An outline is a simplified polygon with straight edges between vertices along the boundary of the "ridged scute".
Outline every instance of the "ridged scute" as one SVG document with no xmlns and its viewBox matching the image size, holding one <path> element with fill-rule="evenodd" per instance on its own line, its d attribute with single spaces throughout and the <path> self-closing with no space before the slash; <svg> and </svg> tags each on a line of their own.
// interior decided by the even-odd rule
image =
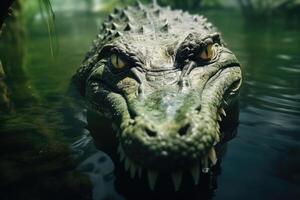
<svg viewBox="0 0 300 200">
<path fill-rule="evenodd" d="M 190 14 L 181 10 L 171 10 L 170 7 L 160 7 L 154 0 L 152 4 L 145 5 L 139 2 L 132 6 L 128 6 L 123 9 L 117 8 L 113 10 L 102 24 L 100 30 L 92 44 L 93 46 L 87 54 L 86 58 L 82 64 L 80 73 L 87 73 L 77 76 L 77 81 L 84 85 L 85 79 L 94 66 L 98 58 L 98 54 L 104 45 L 113 43 L 116 44 L 124 50 L 129 56 L 134 57 L 134 53 L 138 53 L 140 56 L 145 55 L 150 59 L 156 56 L 155 53 L 169 46 L 176 45 L 176 42 L 182 41 L 191 33 L 196 33 L 200 37 L 213 34 L 215 30 L 211 23 L 208 23 L 206 19 L 202 16 Z M 92 57 L 94 62 L 89 61 Z M 158 66 L 160 64 L 151 63 Z M 161 54 L 166 56 L 166 53 Z"/>
<path fill-rule="evenodd" d="M 207 23 L 205 18 L 201 16 L 195 15 L 191 15 L 186 12 L 179 10 L 170 10 L 170 8 L 163 8 L 157 5 L 155 1 L 149 5 L 145 5 L 138 1 L 134 6 L 129 6 L 124 9 L 115 9 L 102 24 L 102 29 L 100 33 L 104 36 L 98 38 L 103 41 L 98 42 L 105 44 L 108 40 L 112 40 L 121 36 L 128 34 L 134 34 L 141 35 L 145 34 L 149 35 L 150 33 L 155 34 L 155 37 L 164 34 L 171 34 L 167 37 L 173 36 L 177 38 L 177 36 L 181 35 L 185 32 L 192 31 L 211 31 L 215 28 L 209 23 Z M 112 33 L 112 31 L 118 32 L 118 34 Z"/>
</svg>

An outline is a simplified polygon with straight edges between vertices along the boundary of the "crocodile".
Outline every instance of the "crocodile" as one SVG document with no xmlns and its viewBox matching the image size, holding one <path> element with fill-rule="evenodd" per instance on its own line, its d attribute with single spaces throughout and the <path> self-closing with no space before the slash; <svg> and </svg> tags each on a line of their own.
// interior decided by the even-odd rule
<svg viewBox="0 0 300 200">
<path fill-rule="evenodd" d="M 183 172 L 190 171 L 196 185 L 199 181 L 199 174 L 208 173 L 210 168 L 216 164 L 217 160 L 215 148 L 218 143 L 222 142 L 223 135 L 222 124 L 226 120 L 231 123 L 236 116 L 232 110 L 236 104 L 242 80 L 241 67 L 236 57 L 227 47 L 216 28 L 201 15 L 192 15 L 181 10 L 173 10 L 168 7 L 161 7 L 155 2 L 146 5 L 139 2 L 135 5 L 128 6 L 123 9 L 117 8 L 102 22 L 102 27 L 93 44 L 73 78 L 73 82 L 86 101 L 88 108 L 111 121 L 118 141 L 118 154 L 126 169 L 131 177 L 141 176 L 143 169 L 147 172 L 149 186 L 153 191 L 159 174 L 169 173 L 174 184 L 175 190 L 179 190 Z"/>
</svg>

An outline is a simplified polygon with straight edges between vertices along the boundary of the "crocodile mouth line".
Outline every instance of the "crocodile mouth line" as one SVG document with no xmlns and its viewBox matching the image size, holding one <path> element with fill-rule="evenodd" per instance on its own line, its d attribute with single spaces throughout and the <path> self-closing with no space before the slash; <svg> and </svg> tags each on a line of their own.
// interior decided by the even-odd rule
<svg viewBox="0 0 300 200">
<path fill-rule="evenodd" d="M 188 172 L 191 176 L 195 185 L 198 185 L 201 175 L 201 173 L 206 174 L 210 172 L 210 168 L 209 165 L 213 166 L 217 164 L 217 160 L 216 152 L 213 146 L 206 156 L 201 159 L 197 159 L 191 166 L 186 169 L 176 170 L 170 173 L 170 177 L 174 187 L 174 191 L 178 191 L 180 188 L 182 181 L 182 177 L 187 174 L 184 172 Z M 155 170 L 145 168 L 131 160 L 125 153 L 121 145 L 121 144 L 118 145 L 118 149 L 117 151 L 119 156 L 120 162 L 123 162 L 125 170 L 125 171 L 129 173 L 132 179 L 139 178 L 139 179 L 143 178 L 143 171 L 145 171 L 148 181 L 149 188 L 152 190 L 155 190 L 155 186 L 159 177 L 160 174 L 161 173 Z"/>
<path fill-rule="evenodd" d="M 208 151 L 205 156 L 201 158 L 197 158 L 189 167 L 179 170 L 175 170 L 170 173 L 170 177 L 173 183 L 174 191 L 178 191 L 180 188 L 183 176 L 188 174 L 184 172 L 188 172 L 193 179 L 194 185 L 198 185 L 200 180 L 201 174 L 206 174 L 210 172 L 211 167 L 215 166 L 217 162 L 217 157 L 216 153 L 215 146 L 219 141 L 219 137 L 221 136 L 220 131 L 220 124 L 225 117 L 226 117 L 226 113 L 224 108 L 220 106 L 218 116 L 217 131 L 216 133 L 217 139 L 213 146 Z M 150 189 L 154 191 L 157 180 L 159 177 L 160 172 L 156 170 L 146 168 L 138 164 L 129 157 L 125 153 L 123 148 L 119 141 L 117 152 L 118 153 L 120 162 L 124 164 L 125 171 L 129 173 L 132 179 L 139 177 L 141 180 L 144 170 L 147 175 L 148 183 Z M 228 105 L 224 99 L 223 105 Z M 117 134 L 118 139 L 120 134 Z"/>
</svg>

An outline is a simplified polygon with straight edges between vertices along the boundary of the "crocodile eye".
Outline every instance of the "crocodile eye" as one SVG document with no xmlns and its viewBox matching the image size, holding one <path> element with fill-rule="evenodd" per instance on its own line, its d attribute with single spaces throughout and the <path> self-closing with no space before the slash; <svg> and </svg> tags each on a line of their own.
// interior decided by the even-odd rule
<svg viewBox="0 0 300 200">
<path fill-rule="evenodd" d="M 214 48 L 212 44 L 208 44 L 206 47 L 199 55 L 202 60 L 209 60 L 214 56 L 215 52 Z"/>
<path fill-rule="evenodd" d="M 121 59 L 118 55 L 114 54 L 112 54 L 110 58 L 112 64 L 115 69 L 120 69 L 124 68 L 126 64 L 124 60 Z"/>
</svg>

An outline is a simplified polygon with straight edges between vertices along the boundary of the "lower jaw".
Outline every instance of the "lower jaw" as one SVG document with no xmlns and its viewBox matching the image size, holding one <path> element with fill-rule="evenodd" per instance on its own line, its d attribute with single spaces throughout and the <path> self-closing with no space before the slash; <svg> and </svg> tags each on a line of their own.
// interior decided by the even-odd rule
<svg viewBox="0 0 300 200">
<path fill-rule="evenodd" d="M 198 185 L 200 180 L 201 174 L 205 174 L 209 173 L 212 167 L 216 165 L 217 159 L 215 148 L 213 147 L 210 149 L 206 156 L 204 156 L 200 159 L 195 160 L 192 164 L 188 167 L 166 171 L 160 171 L 149 168 L 143 167 L 137 164 L 125 155 L 124 151 L 119 144 L 118 151 L 120 162 L 123 162 L 124 166 L 126 172 L 129 173 L 131 178 L 134 179 L 138 178 L 143 179 L 148 178 L 148 185 L 151 190 L 155 190 L 156 183 L 160 178 L 158 177 L 165 177 L 169 176 L 170 180 L 173 182 L 174 190 L 175 191 L 181 190 L 180 189 L 183 177 L 188 176 L 192 177 L 192 181 L 194 185 Z"/>
</svg>

